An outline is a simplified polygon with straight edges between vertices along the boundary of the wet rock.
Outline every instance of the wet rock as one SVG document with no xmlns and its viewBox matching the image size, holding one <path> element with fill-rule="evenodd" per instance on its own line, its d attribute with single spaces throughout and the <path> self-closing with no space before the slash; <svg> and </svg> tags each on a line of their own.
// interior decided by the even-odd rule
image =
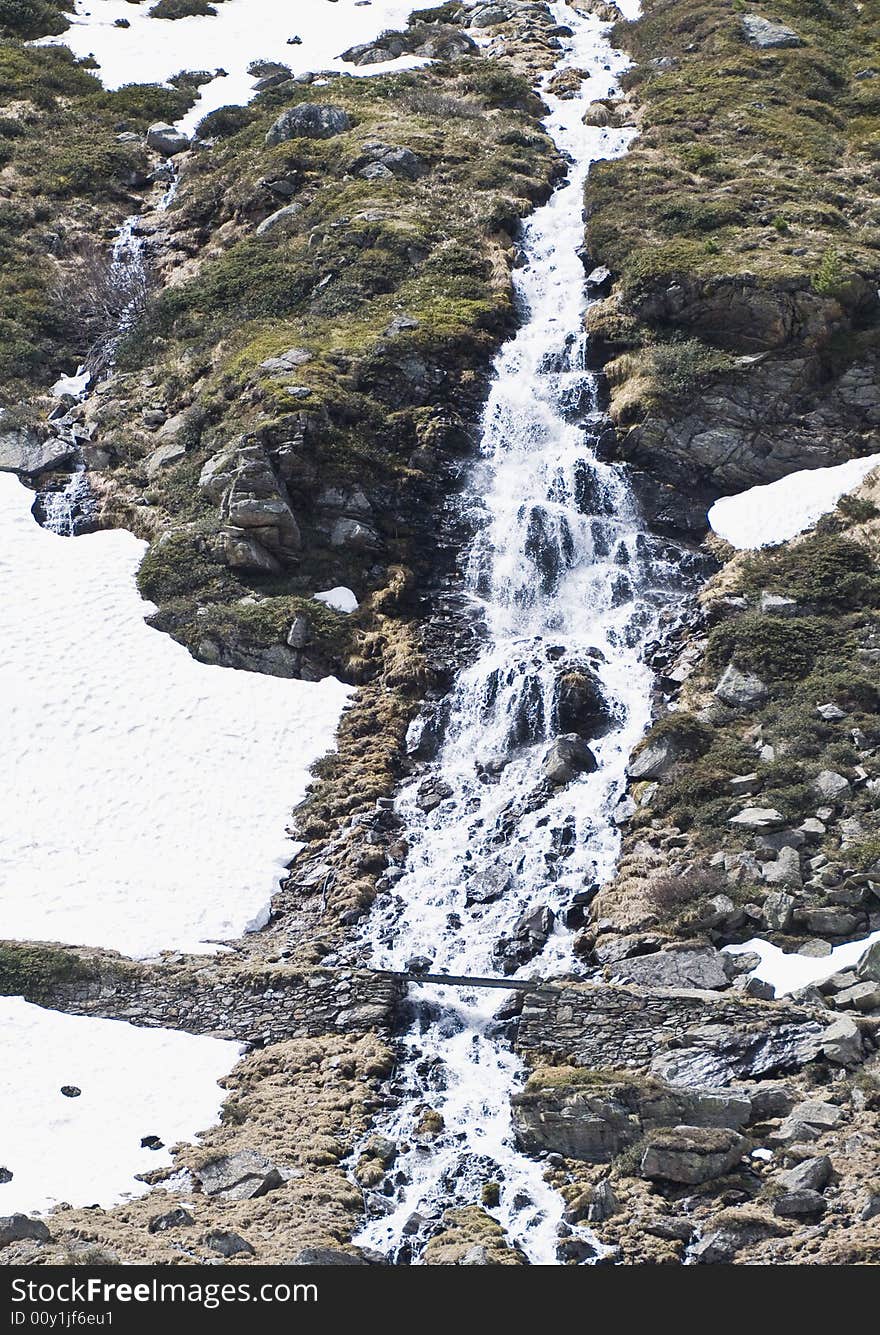
<svg viewBox="0 0 880 1335">
<path fill-rule="evenodd" d="M 466 888 L 466 900 L 468 904 L 493 902 L 509 890 L 512 883 L 512 876 L 510 870 L 500 862 L 484 869 L 468 878 Z"/>
<path fill-rule="evenodd" d="M 575 734 L 564 734 L 556 739 L 551 745 L 543 760 L 542 768 L 544 776 L 551 784 L 559 786 L 566 784 L 578 775 L 595 771 L 598 765 L 595 755 L 581 737 Z"/>
<path fill-rule="evenodd" d="M 577 734 L 585 738 L 596 738 L 608 729 L 611 721 L 610 710 L 600 681 L 597 675 L 586 670 L 566 671 L 559 679 L 556 690 L 556 715 L 557 725 L 564 734 Z"/>
<path fill-rule="evenodd" d="M 452 788 L 443 780 L 438 777 L 432 777 L 424 782 L 419 788 L 417 795 L 417 803 L 422 810 L 427 813 L 433 810 L 452 795 Z"/>
<path fill-rule="evenodd" d="M 194 1171 L 193 1176 L 197 1179 L 206 1195 L 227 1200 L 245 1200 L 259 1197 L 282 1185 L 285 1178 L 278 1168 L 257 1151 L 245 1150 L 229 1156 L 223 1156 L 210 1161 Z"/>
<path fill-rule="evenodd" d="M 267 133 L 265 142 L 270 147 L 296 138 L 328 139 L 351 129 L 351 119 L 343 109 L 335 106 L 303 103 L 286 110 L 280 115 Z"/>
<path fill-rule="evenodd" d="M 650 1132 L 640 1167 L 640 1175 L 648 1179 L 691 1185 L 697 1185 L 725 1175 L 738 1166 L 748 1146 L 747 1140 L 735 1131 L 720 1129 L 709 1129 L 682 1125 L 670 1129 Z"/>
<path fill-rule="evenodd" d="M 148 1228 L 149 1233 L 154 1234 L 168 1231 L 182 1227 L 194 1225 L 194 1218 L 186 1209 L 179 1207 L 154 1217 L 149 1221 Z"/>
<path fill-rule="evenodd" d="M 10 1216 L 0 1217 L 0 1248 L 19 1241 L 32 1240 L 38 1242 L 47 1242 L 52 1240 L 48 1227 L 40 1220 L 29 1217 L 23 1214 L 14 1214 Z"/>
</svg>

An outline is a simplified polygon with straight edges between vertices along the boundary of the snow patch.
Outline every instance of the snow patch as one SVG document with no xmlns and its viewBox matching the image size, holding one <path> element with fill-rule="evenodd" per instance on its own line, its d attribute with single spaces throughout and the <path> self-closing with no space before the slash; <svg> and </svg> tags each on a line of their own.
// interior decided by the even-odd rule
<svg viewBox="0 0 880 1335">
<path fill-rule="evenodd" d="M 144 1194 L 149 1188 L 134 1176 L 172 1164 L 169 1147 L 180 1141 L 189 1141 L 216 1122 L 225 1093 L 216 1082 L 230 1072 L 242 1050 L 237 1043 L 160 1029 L 138 1028 L 120 1021 L 73 1017 L 8 997 L 0 999 L 0 1064 L 6 1075 L 0 1087 L 0 1164 L 13 1174 L 11 1181 L 0 1185 L 0 1215 L 45 1211 L 59 1203 L 108 1206 L 126 1197 Z M 156 1135 L 166 1148 L 154 1150 L 141 1146 L 141 1139 Z M 76 1098 L 62 1095 L 61 1086 L 72 1086 L 82 1091 Z"/>
<path fill-rule="evenodd" d="M 87 392 L 91 379 L 91 373 L 84 366 L 79 366 L 76 373 L 66 376 L 62 375 L 53 385 L 51 391 L 52 395 L 59 398 L 66 395 L 71 395 L 77 398 L 82 398 Z"/>
<path fill-rule="evenodd" d="M 880 930 L 859 941 L 843 944 L 833 948 L 830 954 L 822 957 L 814 957 L 793 953 L 784 953 L 778 946 L 757 937 L 743 944 L 724 948 L 728 954 L 754 953 L 760 955 L 761 963 L 749 976 L 772 985 L 778 998 L 812 984 L 818 984 L 837 972 L 853 967 L 869 947 L 880 938 Z"/>
<path fill-rule="evenodd" d="M 333 746 L 339 716 L 351 690 L 333 678 L 307 683 L 200 664 L 180 645 L 144 623 L 153 606 L 139 598 L 134 577 L 147 545 L 121 529 L 66 539 L 37 526 L 30 512 L 33 496 L 12 476 L 0 475 L 0 697 L 4 705 L 4 734 L 0 757 L 4 810 L 0 839 L 0 915 L 4 936 L 109 947 L 134 956 L 148 956 L 166 948 L 202 952 L 265 921 L 269 900 L 297 848 L 285 832 L 291 813 L 306 791 L 310 766 Z"/>
<path fill-rule="evenodd" d="M 225 70 L 226 74 L 201 87 L 196 104 L 178 125 L 189 133 L 205 115 L 221 106 L 247 104 L 254 95 L 254 78 L 247 73 L 248 64 L 259 59 L 280 60 L 295 73 L 331 69 L 361 76 L 421 66 L 428 62 L 414 56 L 361 68 L 348 65 L 339 58 L 341 50 L 372 40 L 385 30 L 405 28 L 409 15 L 425 0 L 375 0 L 367 7 L 354 0 L 295 0 L 294 4 L 270 0 L 223 0 L 214 16 L 195 16 L 172 21 L 149 17 L 150 4 L 134 5 L 128 0 L 78 0 L 70 29 L 46 43 L 68 45 L 78 57 L 94 56 L 104 85 L 112 90 L 129 83 L 164 82 L 180 70 Z M 127 19 L 128 28 L 114 26 L 116 19 Z M 288 46 L 288 38 L 299 36 L 301 43 Z"/>
<path fill-rule="evenodd" d="M 832 467 L 795 472 L 773 483 L 754 487 L 740 494 L 719 499 L 708 511 L 708 522 L 715 533 L 738 549 L 754 549 L 786 541 L 810 527 L 823 515 L 833 510 L 841 496 L 857 487 L 871 470 L 880 465 L 880 453 Z"/>
<path fill-rule="evenodd" d="M 314 600 L 320 602 L 337 611 L 348 614 L 357 610 L 359 605 L 356 597 L 352 590 L 344 586 L 338 586 L 330 590 L 313 594 Z"/>
</svg>

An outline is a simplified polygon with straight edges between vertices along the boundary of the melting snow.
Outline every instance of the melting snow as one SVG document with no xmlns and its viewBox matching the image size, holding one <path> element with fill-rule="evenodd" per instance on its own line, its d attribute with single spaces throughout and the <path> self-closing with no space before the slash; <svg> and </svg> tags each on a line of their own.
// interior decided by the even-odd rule
<svg viewBox="0 0 880 1335">
<path fill-rule="evenodd" d="M 0 763 L 5 815 L 0 832 L 0 910 L 4 936 L 110 947 L 140 957 L 168 948 L 198 952 L 264 921 L 268 902 L 296 847 L 284 833 L 292 809 L 304 796 L 310 766 L 333 745 L 338 718 L 351 690 L 332 678 L 313 684 L 199 664 L 181 646 L 143 622 L 154 607 L 139 597 L 133 580 L 146 546 L 128 532 L 112 530 L 68 540 L 39 527 L 30 514 L 32 495 L 13 477 L 0 475 L 0 696 L 4 704 L 4 735 Z"/>
<path fill-rule="evenodd" d="M 836 946 L 827 956 L 816 957 L 784 952 L 772 943 L 756 938 L 743 944 L 724 948 L 731 954 L 753 953 L 761 955 L 761 963 L 750 976 L 774 986 L 776 997 L 781 997 L 808 985 L 820 983 L 835 973 L 855 965 L 871 944 L 880 939 L 880 932 L 876 932 L 861 940 Z"/>
<path fill-rule="evenodd" d="M 163 82 L 181 70 L 224 69 L 226 74 L 201 87 L 197 103 L 179 125 L 190 133 L 202 117 L 219 106 L 246 103 L 254 96 L 254 80 L 246 71 L 253 60 L 269 59 L 286 63 L 294 73 L 334 69 L 357 75 L 370 75 L 424 65 L 424 60 L 411 57 L 361 68 L 351 66 L 338 59 L 342 50 L 373 39 L 386 29 L 400 29 L 424 0 L 374 0 L 369 6 L 350 0 L 295 0 L 294 4 L 271 0 L 224 0 L 214 17 L 196 16 L 172 21 L 150 18 L 151 4 L 134 5 L 128 0 L 78 0 L 71 28 L 49 42 L 68 45 L 78 57 L 95 56 L 104 85 L 112 89 L 134 82 Z M 128 28 L 114 27 L 116 19 L 128 20 Z M 293 35 L 301 37 L 301 44 L 287 45 Z"/>
<path fill-rule="evenodd" d="M 6 1076 L 0 1087 L 0 1165 L 14 1174 L 9 1182 L 0 1184 L 0 1213 L 43 1211 L 64 1200 L 72 1205 L 108 1204 L 149 1189 L 133 1176 L 172 1164 L 168 1147 L 179 1141 L 189 1141 L 216 1121 L 225 1094 L 216 1083 L 232 1069 L 241 1049 L 237 1043 L 158 1029 L 139 1028 L 117 1021 L 67 1016 L 26 1003 L 22 998 L 1 998 L 0 1003 L 0 1063 Z M 153 1150 L 141 1146 L 141 1139 L 156 1135 L 166 1148 Z M 81 1089 L 78 1098 L 61 1094 L 62 1085 Z"/>
<path fill-rule="evenodd" d="M 880 464 L 880 453 L 832 467 L 795 472 L 773 483 L 754 487 L 738 495 L 725 497 L 717 501 L 708 512 L 708 521 L 714 532 L 738 549 L 753 549 L 786 541 L 810 527 L 824 514 L 833 510 L 841 496 L 857 487 L 871 470 Z"/>
</svg>

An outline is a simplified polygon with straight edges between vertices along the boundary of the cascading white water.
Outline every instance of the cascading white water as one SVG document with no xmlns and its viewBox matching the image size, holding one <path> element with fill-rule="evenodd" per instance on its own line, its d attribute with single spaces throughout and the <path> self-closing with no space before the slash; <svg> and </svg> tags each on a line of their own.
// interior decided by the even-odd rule
<svg viewBox="0 0 880 1335">
<path fill-rule="evenodd" d="M 416 955 L 436 973 L 547 976 L 574 968 L 570 934 L 559 915 L 588 898 L 613 873 L 619 840 L 611 813 L 623 787 L 628 756 L 650 720 L 651 675 L 641 649 L 657 624 L 657 606 L 669 599 L 676 571 L 644 532 L 623 470 L 598 461 L 594 447 L 603 422 L 586 357 L 582 198 L 590 163 L 624 153 L 634 131 L 584 126 L 585 105 L 614 93 L 627 59 L 609 45 L 609 25 L 557 2 L 553 16 L 574 30 L 555 69 L 584 69 L 588 75 L 577 97 L 544 96 L 551 110 L 545 126 L 573 163 L 567 180 L 524 227 L 524 264 L 514 279 L 523 320 L 518 333 L 501 351 L 484 416 L 481 453 L 462 502 L 476 511 L 477 531 L 467 558 L 466 585 L 485 616 L 485 648 L 453 685 L 443 746 L 429 777 L 444 800 L 425 814 L 422 771 L 397 800 L 411 850 L 402 876 L 367 919 L 362 940 L 377 967 L 404 969 Z M 499 1206 L 489 1209 L 533 1264 L 556 1264 L 563 1202 L 545 1183 L 541 1167 L 514 1147 L 509 1098 L 521 1079 L 521 1066 L 493 1021 L 499 993 L 419 984 L 412 989 L 417 1019 L 402 1040 L 394 1110 L 377 1128 L 400 1147 L 384 1192 L 367 1193 L 368 1221 L 355 1241 L 405 1260 L 418 1258 L 419 1236 L 450 1206 L 479 1202 L 485 1182 L 499 1183 Z M 543 781 L 542 763 L 553 738 L 567 730 L 562 679 L 574 672 L 600 683 L 608 711 L 604 735 L 592 741 L 597 769 L 555 789 Z M 522 965 L 515 948 L 528 915 L 540 938 L 553 925 L 540 956 Z M 437 1137 L 418 1133 L 419 1121 L 428 1107 L 441 1113 L 445 1127 Z"/>
</svg>

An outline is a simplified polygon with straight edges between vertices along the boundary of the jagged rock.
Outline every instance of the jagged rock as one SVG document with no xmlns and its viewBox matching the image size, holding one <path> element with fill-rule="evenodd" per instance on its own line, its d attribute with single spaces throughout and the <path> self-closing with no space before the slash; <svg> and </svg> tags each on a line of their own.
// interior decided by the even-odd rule
<svg viewBox="0 0 880 1335">
<path fill-rule="evenodd" d="M 803 883 L 799 854 L 796 849 L 784 847 L 779 852 L 777 859 L 763 865 L 762 874 L 764 881 L 772 885 L 780 885 L 799 889 Z"/>
<path fill-rule="evenodd" d="M 171 157 L 188 150 L 192 144 L 189 137 L 182 131 L 167 123 L 156 122 L 147 129 L 146 139 L 147 147 L 167 157 Z"/>
<path fill-rule="evenodd" d="M 736 1168 L 748 1146 L 747 1140 L 735 1131 L 679 1125 L 671 1129 L 650 1132 L 640 1166 L 640 1175 L 648 1179 L 695 1185 L 723 1176 Z"/>
<path fill-rule="evenodd" d="M 155 477 L 164 469 L 172 466 L 181 461 L 186 455 L 186 449 L 184 445 L 174 441 L 169 441 L 168 443 L 161 445 L 148 456 L 145 465 L 147 476 L 151 478 Z"/>
<path fill-rule="evenodd" d="M 776 829 L 785 824 L 785 818 L 781 813 L 772 808 L 764 808 L 748 807 L 730 819 L 728 823 L 744 829 L 758 832 Z"/>
<path fill-rule="evenodd" d="M 221 536 L 224 559 L 230 568 L 259 573 L 278 573 L 281 568 L 280 563 L 260 543 L 241 532 L 226 529 Z"/>
<path fill-rule="evenodd" d="M 745 37 L 749 44 L 761 50 L 803 46 L 803 41 L 793 29 L 778 21 L 772 21 L 755 14 L 742 16 L 742 26 Z"/>
<path fill-rule="evenodd" d="M 796 910 L 796 919 L 811 933 L 821 934 L 823 936 L 850 936 L 859 930 L 861 919 L 850 912 L 837 908 L 813 908 Z"/>
<path fill-rule="evenodd" d="M 791 923 L 794 909 L 797 901 L 793 896 L 784 892 L 773 892 L 765 898 L 762 908 L 762 916 L 769 930 L 783 932 L 787 930 Z"/>
<path fill-rule="evenodd" d="M 193 1216 L 184 1208 L 179 1207 L 154 1217 L 148 1223 L 148 1232 L 152 1234 L 164 1232 L 181 1227 L 189 1226 L 194 1224 Z"/>
<path fill-rule="evenodd" d="M 206 1195 L 219 1197 L 226 1200 L 244 1200 L 256 1198 L 283 1184 L 284 1178 L 278 1167 L 256 1151 L 245 1150 L 229 1156 L 222 1156 L 207 1163 L 193 1173 Z"/>
<path fill-rule="evenodd" d="M 880 939 L 871 945 L 858 960 L 855 971 L 859 979 L 880 983 Z"/>
<path fill-rule="evenodd" d="M 241 1254 L 256 1255 L 253 1246 L 238 1234 L 221 1230 L 217 1230 L 208 1234 L 204 1240 L 207 1247 L 225 1257 L 230 1257 Z"/>
<path fill-rule="evenodd" d="M 633 757 L 628 767 L 629 778 L 634 781 L 662 779 L 682 755 L 683 751 L 676 743 L 675 736 L 666 736 L 655 742 L 650 742 Z"/>
<path fill-rule="evenodd" d="M 277 119 L 267 133 L 265 139 L 266 144 L 271 147 L 295 138 L 328 139 L 351 129 L 351 120 L 347 112 L 337 106 L 302 103 L 284 111 Z"/>
<path fill-rule="evenodd" d="M 371 179 L 391 176 L 400 179 L 414 181 L 424 176 L 429 170 L 428 163 L 407 147 L 376 142 L 364 145 L 361 153 L 350 168 L 351 173 L 359 175 L 365 179 Z"/>
<path fill-rule="evenodd" d="M 819 1191 L 805 1189 L 796 1191 L 783 1193 L 773 1199 L 773 1210 L 774 1214 L 781 1217 L 798 1218 L 814 1218 L 824 1213 L 827 1207 L 825 1199 Z"/>
<path fill-rule="evenodd" d="M 297 613 L 292 622 L 286 640 L 288 646 L 296 650 L 303 650 L 312 640 L 312 628 L 308 617 L 303 613 Z"/>
<path fill-rule="evenodd" d="M 375 529 L 359 520 L 343 517 L 339 517 L 333 526 L 330 536 L 331 545 L 335 547 L 343 547 L 356 552 L 363 552 L 372 550 L 378 545 L 379 539 Z"/>
<path fill-rule="evenodd" d="M 827 802 L 836 802 L 850 790 L 850 783 L 844 776 L 835 771 L 823 770 L 813 780 L 811 787 L 818 797 Z"/>
<path fill-rule="evenodd" d="M 823 1031 L 820 1041 L 823 1054 L 831 1062 L 845 1067 L 858 1065 L 863 1059 L 864 1054 L 861 1033 L 855 1022 L 847 1017 L 842 1017 L 836 1020 Z"/>
<path fill-rule="evenodd" d="M 24 476 L 32 476 L 69 464 L 75 458 L 75 448 L 70 439 L 48 435 L 43 429 L 31 424 L 17 423 L 9 413 L 0 411 L 0 471 L 11 472 Z"/>
<path fill-rule="evenodd" d="M 715 688 L 714 694 L 725 704 L 733 708 L 748 710 L 755 708 L 766 700 L 768 693 L 767 685 L 754 674 L 742 672 L 731 663 L 724 671 Z"/>
<path fill-rule="evenodd" d="M 691 1249 L 690 1254 L 692 1260 L 699 1264 L 730 1264 L 740 1251 L 756 1242 L 773 1235 L 777 1231 L 769 1221 L 758 1217 L 724 1224 L 721 1228 L 705 1233 Z"/>
<path fill-rule="evenodd" d="M 23 1214 L 14 1214 L 10 1216 L 0 1217 L 0 1249 L 14 1242 L 29 1240 L 40 1242 L 47 1242 L 52 1240 L 48 1227 L 40 1220 L 31 1218 Z"/>
<path fill-rule="evenodd" d="M 779 1174 L 776 1180 L 788 1192 L 798 1192 L 802 1190 L 821 1192 L 830 1180 L 833 1170 L 831 1160 L 825 1155 L 804 1160 L 794 1167 Z"/>
<path fill-rule="evenodd" d="M 588 745 L 576 734 L 564 734 L 556 739 L 551 745 L 544 758 L 542 767 L 544 776 L 552 785 L 563 785 L 569 782 L 578 774 L 592 772 L 597 769 L 596 757 Z"/>
<path fill-rule="evenodd" d="M 724 966 L 725 956 L 713 949 L 669 950 L 624 960 L 614 965 L 611 970 L 616 979 L 636 986 L 659 988 L 675 987 L 714 990 L 728 987 L 730 981 Z"/>
</svg>

